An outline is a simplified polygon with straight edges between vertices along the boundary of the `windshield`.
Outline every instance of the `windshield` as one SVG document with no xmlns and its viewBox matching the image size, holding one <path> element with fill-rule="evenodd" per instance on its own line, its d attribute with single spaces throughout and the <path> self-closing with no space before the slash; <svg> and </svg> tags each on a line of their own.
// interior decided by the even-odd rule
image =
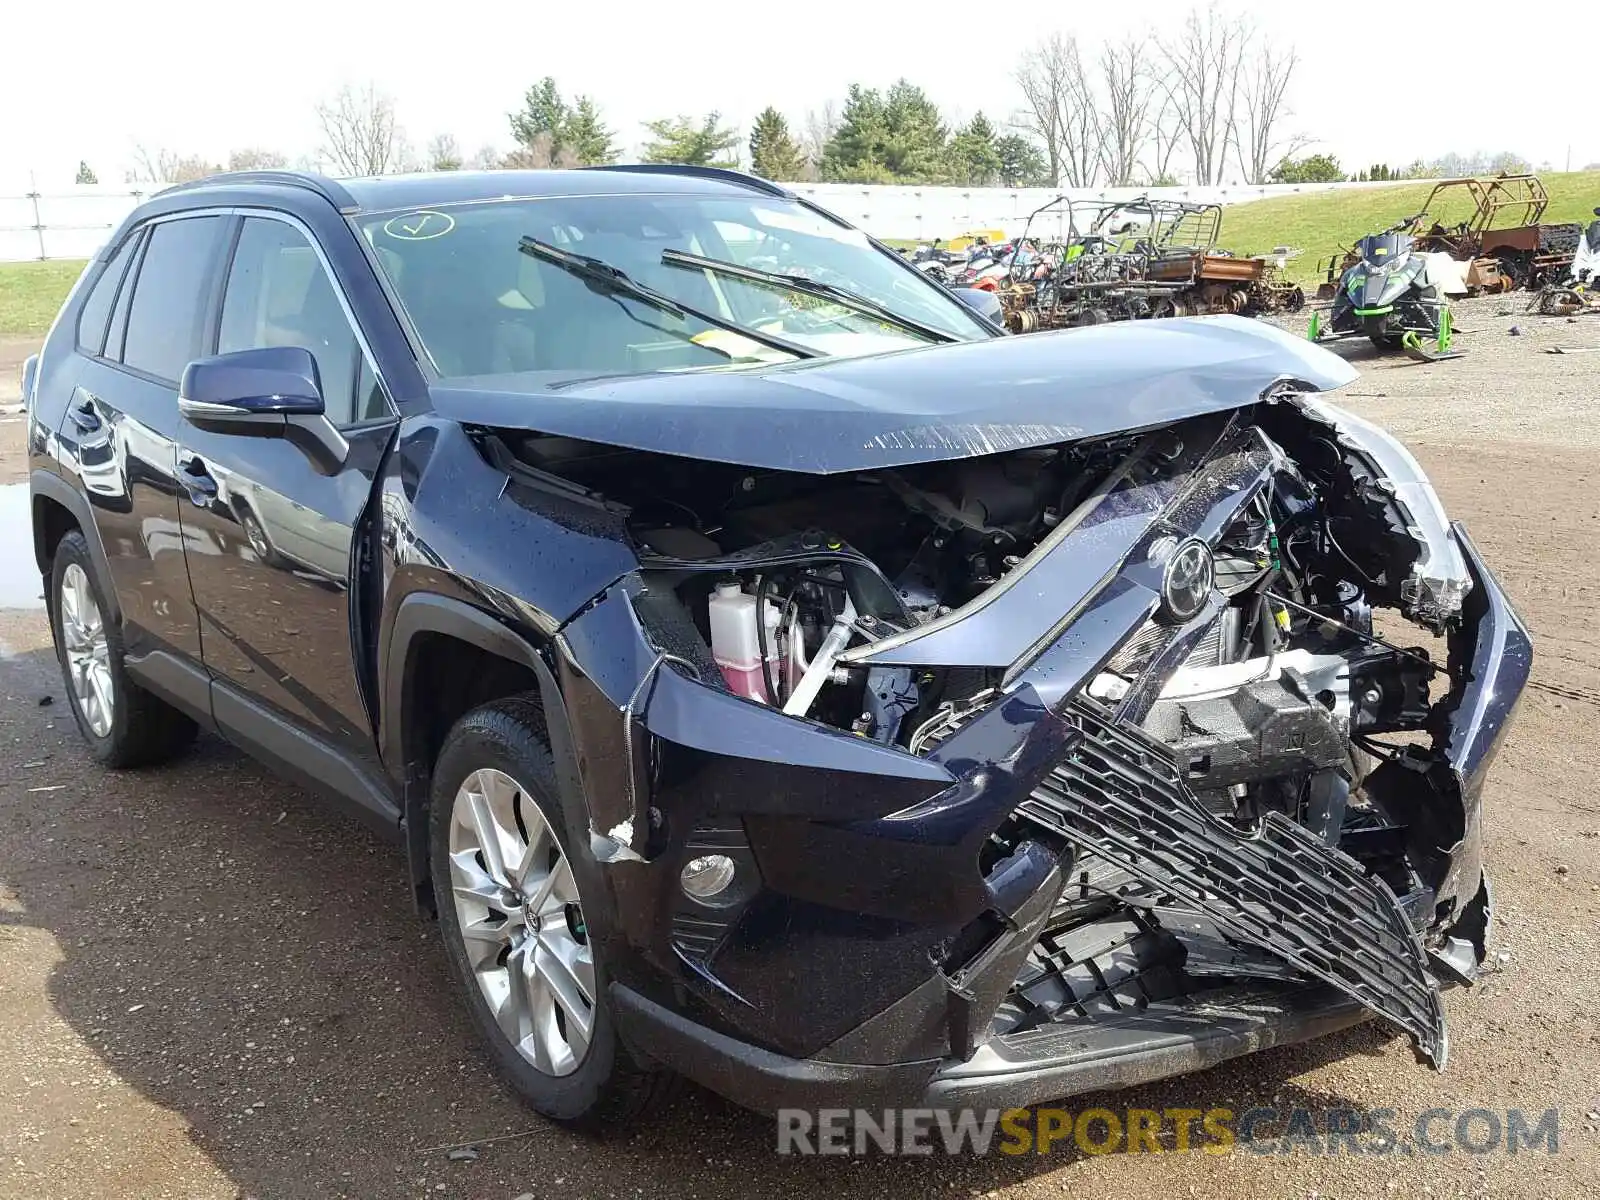
<svg viewBox="0 0 1600 1200">
<path fill-rule="evenodd" d="M 1410 251 L 1413 243 L 1409 236 L 1396 233 L 1368 235 L 1359 242 L 1358 253 L 1363 260 L 1376 267 L 1385 268 L 1391 265 Z"/>
<path fill-rule="evenodd" d="M 381 213 L 357 221 L 438 373 L 446 377 L 537 371 L 592 375 L 702 369 L 797 360 L 781 343 L 823 355 L 858 355 L 931 344 L 935 333 L 964 341 L 988 337 L 990 332 L 960 302 L 871 245 L 861 232 L 844 228 L 792 201 L 742 196 L 616 195 L 508 200 Z M 686 269 L 662 261 L 669 249 L 771 273 L 794 274 L 853 293 L 927 330 L 921 333 L 832 300 L 707 269 Z M 714 324 L 688 311 L 671 312 L 521 247 L 524 238 L 608 264 L 652 290 L 720 321 Z"/>
</svg>

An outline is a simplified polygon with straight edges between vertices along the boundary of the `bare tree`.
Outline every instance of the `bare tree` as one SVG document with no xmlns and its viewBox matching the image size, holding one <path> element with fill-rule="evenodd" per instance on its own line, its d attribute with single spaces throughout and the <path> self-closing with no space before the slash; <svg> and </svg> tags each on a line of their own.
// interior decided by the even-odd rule
<svg viewBox="0 0 1600 1200">
<path fill-rule="evenodd" d="M 350 176 L 382 175 L 398 168 L 404 157 L 404 140 L 396 121 L 393 100 L 370 83 L 358 88 L 346 85 L 330 100 L 316 105 L 316 114 L 324 136 L 323 153 L 339 174 Z"/>
<path fill-rule="evenodd" d="M 466 166 L 471 169 L 478 170 L 489 170 L 498 168 L 501 163 L 501 156 L 494 146 L 485 143 L 467 161 Z"/>
<path fill-rule="evenodd" d="M 1177 179 L 1171 167 L 1174 155 L 1183 138 L 1183 126 L 1172 98 L 1159 86 L 1153 101 L 1155 113 L 1150 125 L 1151 160 L 1147 171 L 1149 182 L 1155 185 L 1167 184 Z"/>
<path fill-rule="evenodd" d="M 807 160 L 809 172 L 814 178 L 828 145 L 839 127 L 840 120 L 834 100 L 825 101 L 821 108 L 807 110 L 801 140 L 801 146 Z"/>
<path fill-rule="evenodd" d="M 464 157 L 455 136 L 448 133 L 439 133 L 430 140 L 427 150 L 427 169 L 434 171 L 452 171 L 461 169 L 464 164 Z"/>
<path fill-rule="evenodd" d="M 1282 130 L 1283 120 L 1292 114 L 1286 103 L 1289 89 L 1299 59 L 1294 47 L 1280 48 L 1268 40 L 1256 45 L 1242 68 L 1239 109 L 1232 134 L 1240 167 L 1247 181 L 1254 184 L 1265 183 L 1274 165 L 1308 145 L 1311 139 L 1301 134 L 1285 135 Z"/>
<path fill-rule="evenodd" d="M 1247 18 L 1223 16 L 1214 0 L 1208 8 L 1192 10 L 1179 31 L 1170 39 L 1157 40 L 1165 60 L 1161 83 L 1189 150 L 1198 184 L 1215 184 L 1223 182 L 1229 148 L 1236 129 L 1244 55 L 1253 38 L 1253 29 Z"/>
<path fill-rule="evenodd" d="M 1103 95 L 1103 159 L 1109 184 L 1126 187 L 1133 184 L 1147 144 L 1151 139 L 1155 83 L 1149 68 L 1150 48 L 1147 38 L 1129 37 L 1119 44 L 1107 44 L 1102 49 L 1099 62 Z"/>
<path fill-rule="evenodd" d="M 1043 145 L 1053 184 L 1089 188 L 1098 182 L 1104 157 L 1105 130 L 1101 121 L 1099 99 L 1084 67 L 1075 38 L 1057 33 L 1025 54 L 1015 73 L 1026 107 L 1020 124 Z"/>
<path fill-rule="evenodd" d="M 223 169 L 199 155 L 185 155 L 163 148 L 150 149 L 140 145 L 135 148 L 133 169 L 126 173 L 126 181 L 130 183 L 146 182 L 167 184 L 194 181 L 219 172 Z"/>
<path fill-rule="evenodd" d="M 575 149 L 570 146 L 555 147 L 552 135 L 547 131 L 542 131 L 534 135 L 530 143 L 516 147 L 502 159 L 499 165 L 505 169 L 572 169 L 581 165 Z"/>
<path fill-rule="evenodd" d="M 247 147 L 230 151 L 227 167 L 228 171 L 243 171 L 277 169 L 286 167 L 288 163 L 287 157 L 279 152 L 255 147 Z"/>
</svg>

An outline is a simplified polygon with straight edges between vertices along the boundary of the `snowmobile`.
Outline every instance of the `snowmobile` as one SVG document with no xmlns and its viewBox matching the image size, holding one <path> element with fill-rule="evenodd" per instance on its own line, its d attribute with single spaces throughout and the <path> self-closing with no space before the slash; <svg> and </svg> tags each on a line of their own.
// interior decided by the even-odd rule
<svg viewBox="0 0 1600 1200">
<path fill-rule="evenodd" d="M 1446 267 L 1432 260 L 1449 256 L 1416 252 L 1411 231 L 1424 214 L 1419 214 L 1361 239 L 1356 248 L 1357 260 L 1343 274 L 1333 301 L 1328 328 L 1322 330 L 1320 314 L 1313 314 L 1309 335 L 1313 341 L 1365 336 L 1381 349 L 1402 349 L 1411 357 L 1430 362 L 1459 356 L 1460 352 L 1452 350 L 1451 314 L 1445 297 Z M 1433 342 L 1436 349 L 1429 351 L 1423 345 L 1424 338 Z"/>
</svg>

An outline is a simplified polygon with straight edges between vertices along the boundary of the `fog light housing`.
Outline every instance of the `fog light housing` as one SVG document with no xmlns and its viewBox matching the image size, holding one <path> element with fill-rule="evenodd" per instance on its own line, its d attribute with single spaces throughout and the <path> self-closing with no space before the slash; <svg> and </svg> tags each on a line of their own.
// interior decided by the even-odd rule
<svg viewBox="0 0 1600 1200">
<path fill-rule="evenodd" d="M 685 864 L 680 874 L 680 885 L 687 896 L 703 903 L 713 902 L 730 888 L 734 882 L 737 872 L 736 864 L 732 858 L 723 854 L 712 854 L 695 857 Z"/>
</svg>

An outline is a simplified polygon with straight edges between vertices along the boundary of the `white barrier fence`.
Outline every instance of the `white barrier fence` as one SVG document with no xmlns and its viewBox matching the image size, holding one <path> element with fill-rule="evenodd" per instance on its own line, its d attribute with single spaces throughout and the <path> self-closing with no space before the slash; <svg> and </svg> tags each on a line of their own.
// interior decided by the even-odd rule
<svg viewBox="0 0 1600 1200">
<path fill-rule="evenodd" d="M 879 238 L 918 240 L 953 237 L 969 230 L 1000 229 L 1013 236 L 1021 232 L 1029 214 L 1059 195 L 1069 195 L 1075 203 L 1130 199 L 1147 194 L 1154 198 L 1233 204 L 1277 195 L 1386 185 L 1365 183 L 1123 189 L 1019 189 L 897 186 L 805 183 L 789 185 L 797 192 Z M 58 191 L 0 195 L 0 261 L 85 258 L 93 254 L 112 230 L 149 193 L 101 185 L 84 185 Z M 1067 214 L 1063 211 L 1040 218 L 1033 229 L 1043 236 L 1063 236 L 1067 228 Z"/>
<path fill-rule="evenodd" d="M 1077 210 L 1081 233 L 1086 210 L 1104 202 L 1125 202 L 1141 197 L 1229 205 L 1280 195 L 1377 186 L 1384 184 L 1346 183 L 1287 185 L 1187 186 L 1152 188 L 1063 189 L 1035 188 L 1024 189 L 879 186 L 810 183 L 789 185 L 791 189 L 877 237 L 922 241 L 953 237 L 967 231 L 1000 229 L 1008 236 L 1019 236 L 1033 212 L 1060 196 L 1068 196 Z M 1064 205 L 1035 219 L 1029 232 L 1046 238 L 1064 238 L 1068 231 L 1069 216 Z"/>
</svg>

